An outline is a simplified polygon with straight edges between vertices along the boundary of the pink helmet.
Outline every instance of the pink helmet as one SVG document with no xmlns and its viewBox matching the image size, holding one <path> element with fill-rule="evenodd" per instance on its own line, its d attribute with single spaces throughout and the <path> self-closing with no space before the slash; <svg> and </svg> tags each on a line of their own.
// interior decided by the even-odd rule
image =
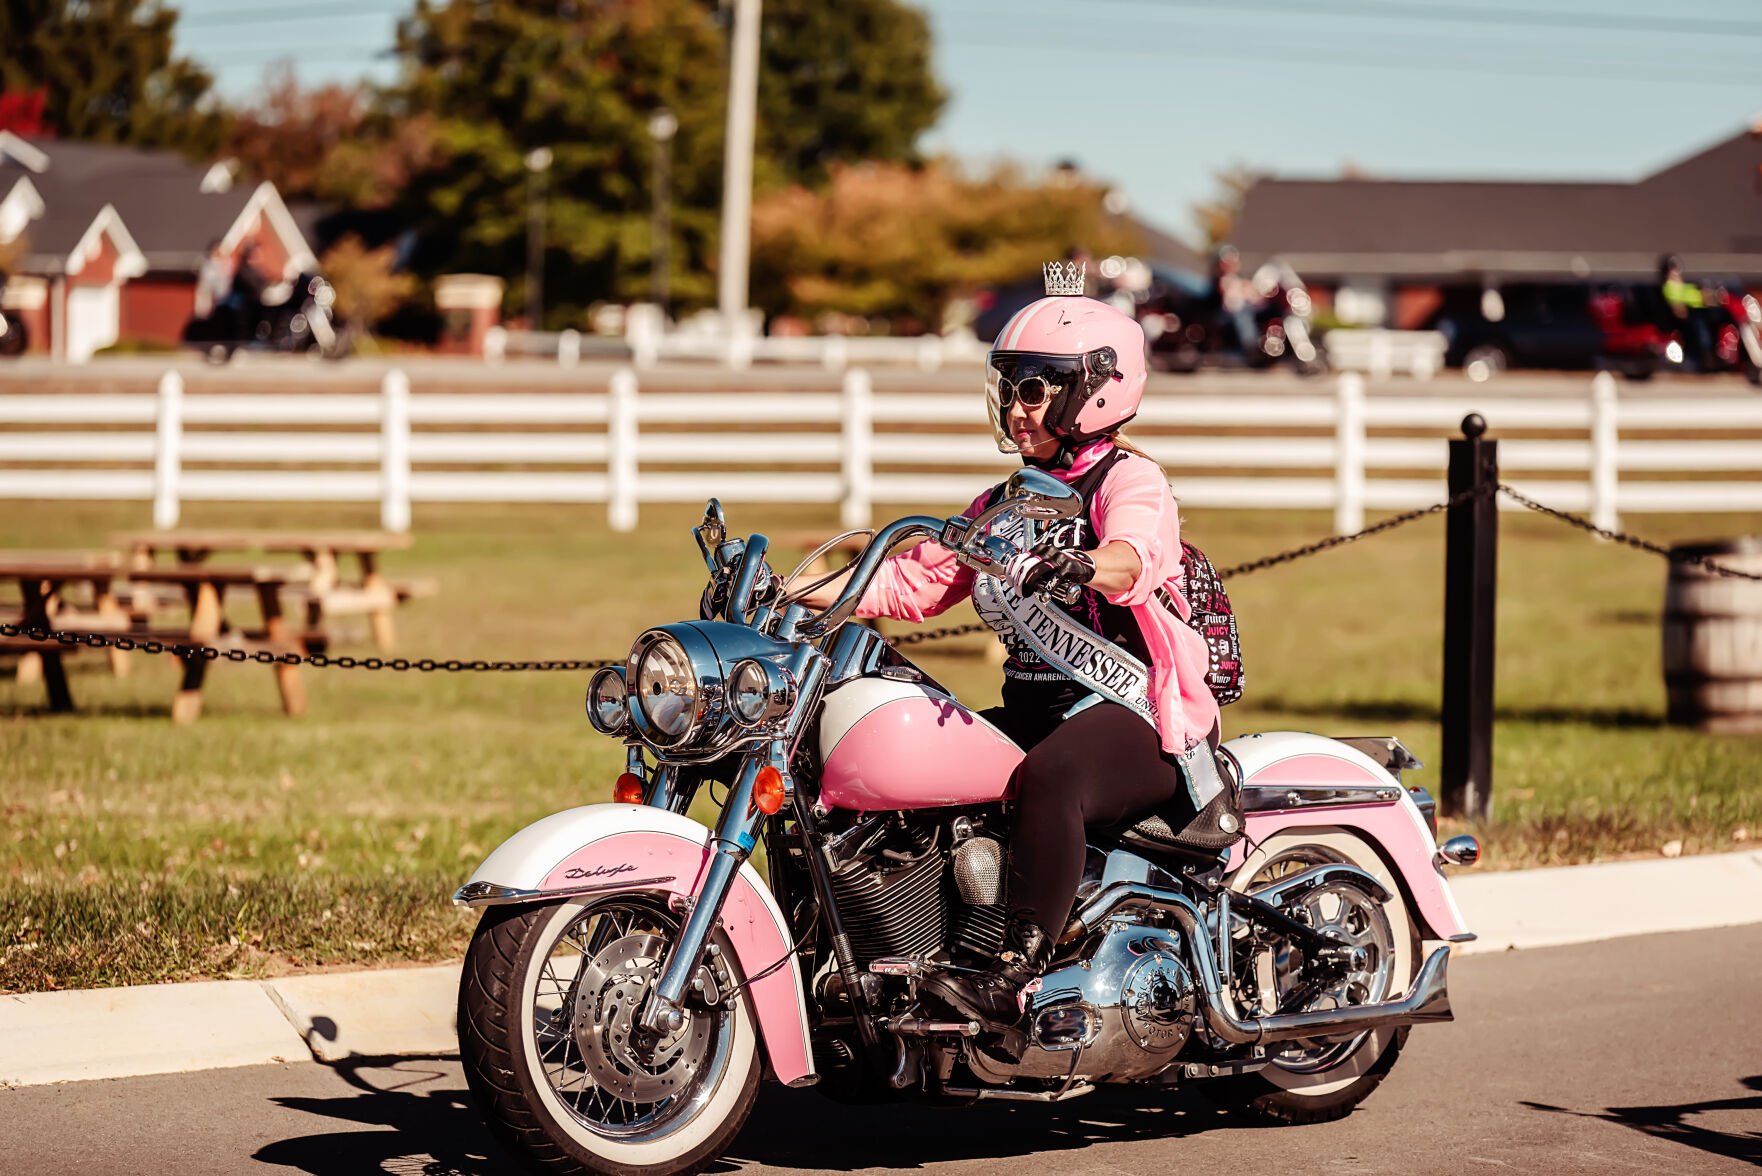
<svg viewBox="0 0 1762 1176">
<path fill-rule="evenodd" d="M 1047 429 L 1075 447 L 1117 431 L 1137 413 L 1147 379 L 1146 344 L 1143 329 L 1134 318 L 1101 301 L 1076 294 L 1051 294 L 1020 310 L 1000 331 L 987 358 L 987 401 L 1000 452 L 1020 453 L 1005 424 L 1001 385 L 1007 381 L 1011 386 L 1038 375 L 1055 391 L 1045 418 Z"/>
</svg>

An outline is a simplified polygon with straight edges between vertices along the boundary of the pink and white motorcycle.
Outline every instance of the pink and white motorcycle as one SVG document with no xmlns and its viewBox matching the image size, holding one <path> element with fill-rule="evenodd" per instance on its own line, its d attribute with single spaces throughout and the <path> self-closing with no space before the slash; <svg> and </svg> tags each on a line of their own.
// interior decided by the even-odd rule
<svg viewBox="0 0 1762 1176">
<path fill-rule="evenodd" d="M 1435 845 L 1429 797 L 1399 780 L 1416 763 L 1394 739 L 1337 739 L 1282 731 L 1230 740 L 1220 757 L 1239 792 L 1239 836 L 1226 848 L 1153 817 L 1091 836 L 1088 868 L 1052 966 L 1024 998 L 1029 1044 L 1018 1062 L 1005 1060 L 967 1023 L 918 998 L 926 968 L 976 965 L 996 950 L 1005 924 L 1010 784 L 1021 750 L 866 627 L 846 623 L 880 562 L 897 543 L 929 537 L 985 573 L 1012 553 L 990 530 L 1008 512 L 1045 520 L 1081 509 L 1072 490 L 1036 470 L 1016 472 L 998 504 L 977 518 L 904 517 L 870 539 L 838 601 L 818 614 L 799 604 L 766 564 L 766 538 L 730 539 L 714 499 L 695 533 L 711 573 L 701 617 L 642 632 L 624 665 L 595 675 L 586 702 L 591 724 L 629 749 L 613 802 L 568 809 L 521 830 L 493 852 L 454 899 L 484 911 L 464 964 L 459 1013 L 461 1051 L 470 1086 L 495 1135 L 541 1169 L 625 1174 L 696 1173 L 728 1148 L 753 1107 L 762 1076 L 847 1099 L 1064 1101 L 1113 1083 L 1169 1089 L 1196 1082 L 1222 1102 L 1285 1123 L 1345 1116 L 1387 1076 L 1412 1025 L 1452 1019 L 1445 983 L 1450 944 L 1470 939 L 1439 866 L 1479 857 L 1471 837 Z M 684 815 L 704 785 L 726 789 L 714 830 Z M 766 876 L 747 860 L 763 842 Z"/>
</svg>

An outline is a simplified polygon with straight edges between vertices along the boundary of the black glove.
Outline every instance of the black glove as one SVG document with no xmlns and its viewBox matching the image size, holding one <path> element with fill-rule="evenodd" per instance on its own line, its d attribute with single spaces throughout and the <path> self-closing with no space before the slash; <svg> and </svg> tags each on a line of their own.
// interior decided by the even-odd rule
<svg viewBox="0 0 1762 1176">
<path fill-rule="evenodd" d="M 1036 594 L 1059 595 L 1065 591 L 1088 584 L 1096 574 L 1095 564 L 1088 554 L 1079 550 L 1059 548 L 1045 548 L 1038 551 L 1019 553 L 1011 558 L 1006 566 L 1006 579 L 1023 596 Z"/>
</svg>

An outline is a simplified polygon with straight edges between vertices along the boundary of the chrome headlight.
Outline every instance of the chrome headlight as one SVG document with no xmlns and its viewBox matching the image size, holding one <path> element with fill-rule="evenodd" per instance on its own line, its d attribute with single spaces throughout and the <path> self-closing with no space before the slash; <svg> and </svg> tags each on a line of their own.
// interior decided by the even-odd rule
<svg viewBox="0 0 1762 1176">
<path fill-rule="evenodd" d="M 729 677 L 728 702 L 731 715 L 737 723 L 749 727 L 780 718 L 788 713 L 795 701 L 795 686 L 784 669 L 768 661 L 750 658 L 737 663 Z"/>
<path fill-rule="evenodd" d="M 664 632 L 651 631 L 641 637 L 632 655 L 630 677 L 633 681 L 633 711 L 648 738 L 659 745 L 669 746 L 681 743 L 691 734 L 699 716 L 702 699 L 698 678 L 689 655 L 678 639 Z"/>
<path fill-rule="evenodd" d="M 629 696 L 629 713 L 637 735 L 663 754 L 713 755 L 742 737 L 753 737 L 754 728 L 787 714 L 796 701 L 796 684 L 780 664 L 789 647 L 746 626 L 724 622 L 700 621 L 671 624 L 646 631 L 633 644 L 624 674 Z M 739 688 L 733 680 L 744 669 Z"/>
<path fill-rule="evenodd" d="M 629 723 L 629 711 L 624 667 L 607 667 L 597 672 L 590 681 L 586 703 L 589 720 L 596 731 L 606 735 L 618 735 Z"/>
</svg>

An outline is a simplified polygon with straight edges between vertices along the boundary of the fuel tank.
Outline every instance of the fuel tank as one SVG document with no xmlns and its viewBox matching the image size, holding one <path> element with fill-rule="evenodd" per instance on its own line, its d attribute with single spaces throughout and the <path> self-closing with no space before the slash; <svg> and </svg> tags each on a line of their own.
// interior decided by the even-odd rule
<svg viewBox="0 0 1762 1176">
<path fill-rule="evenodd" d="M 830 807 L 861 811 L 884 811 L 990 803 L 1004 799 L 1023 751 L 997 728 L 947 694 L 923 682 L 866 676 L 841 685 L 825 697 L 821 718 L 819 748 L 823 766 L 821 802 Z"/>
</svg>

